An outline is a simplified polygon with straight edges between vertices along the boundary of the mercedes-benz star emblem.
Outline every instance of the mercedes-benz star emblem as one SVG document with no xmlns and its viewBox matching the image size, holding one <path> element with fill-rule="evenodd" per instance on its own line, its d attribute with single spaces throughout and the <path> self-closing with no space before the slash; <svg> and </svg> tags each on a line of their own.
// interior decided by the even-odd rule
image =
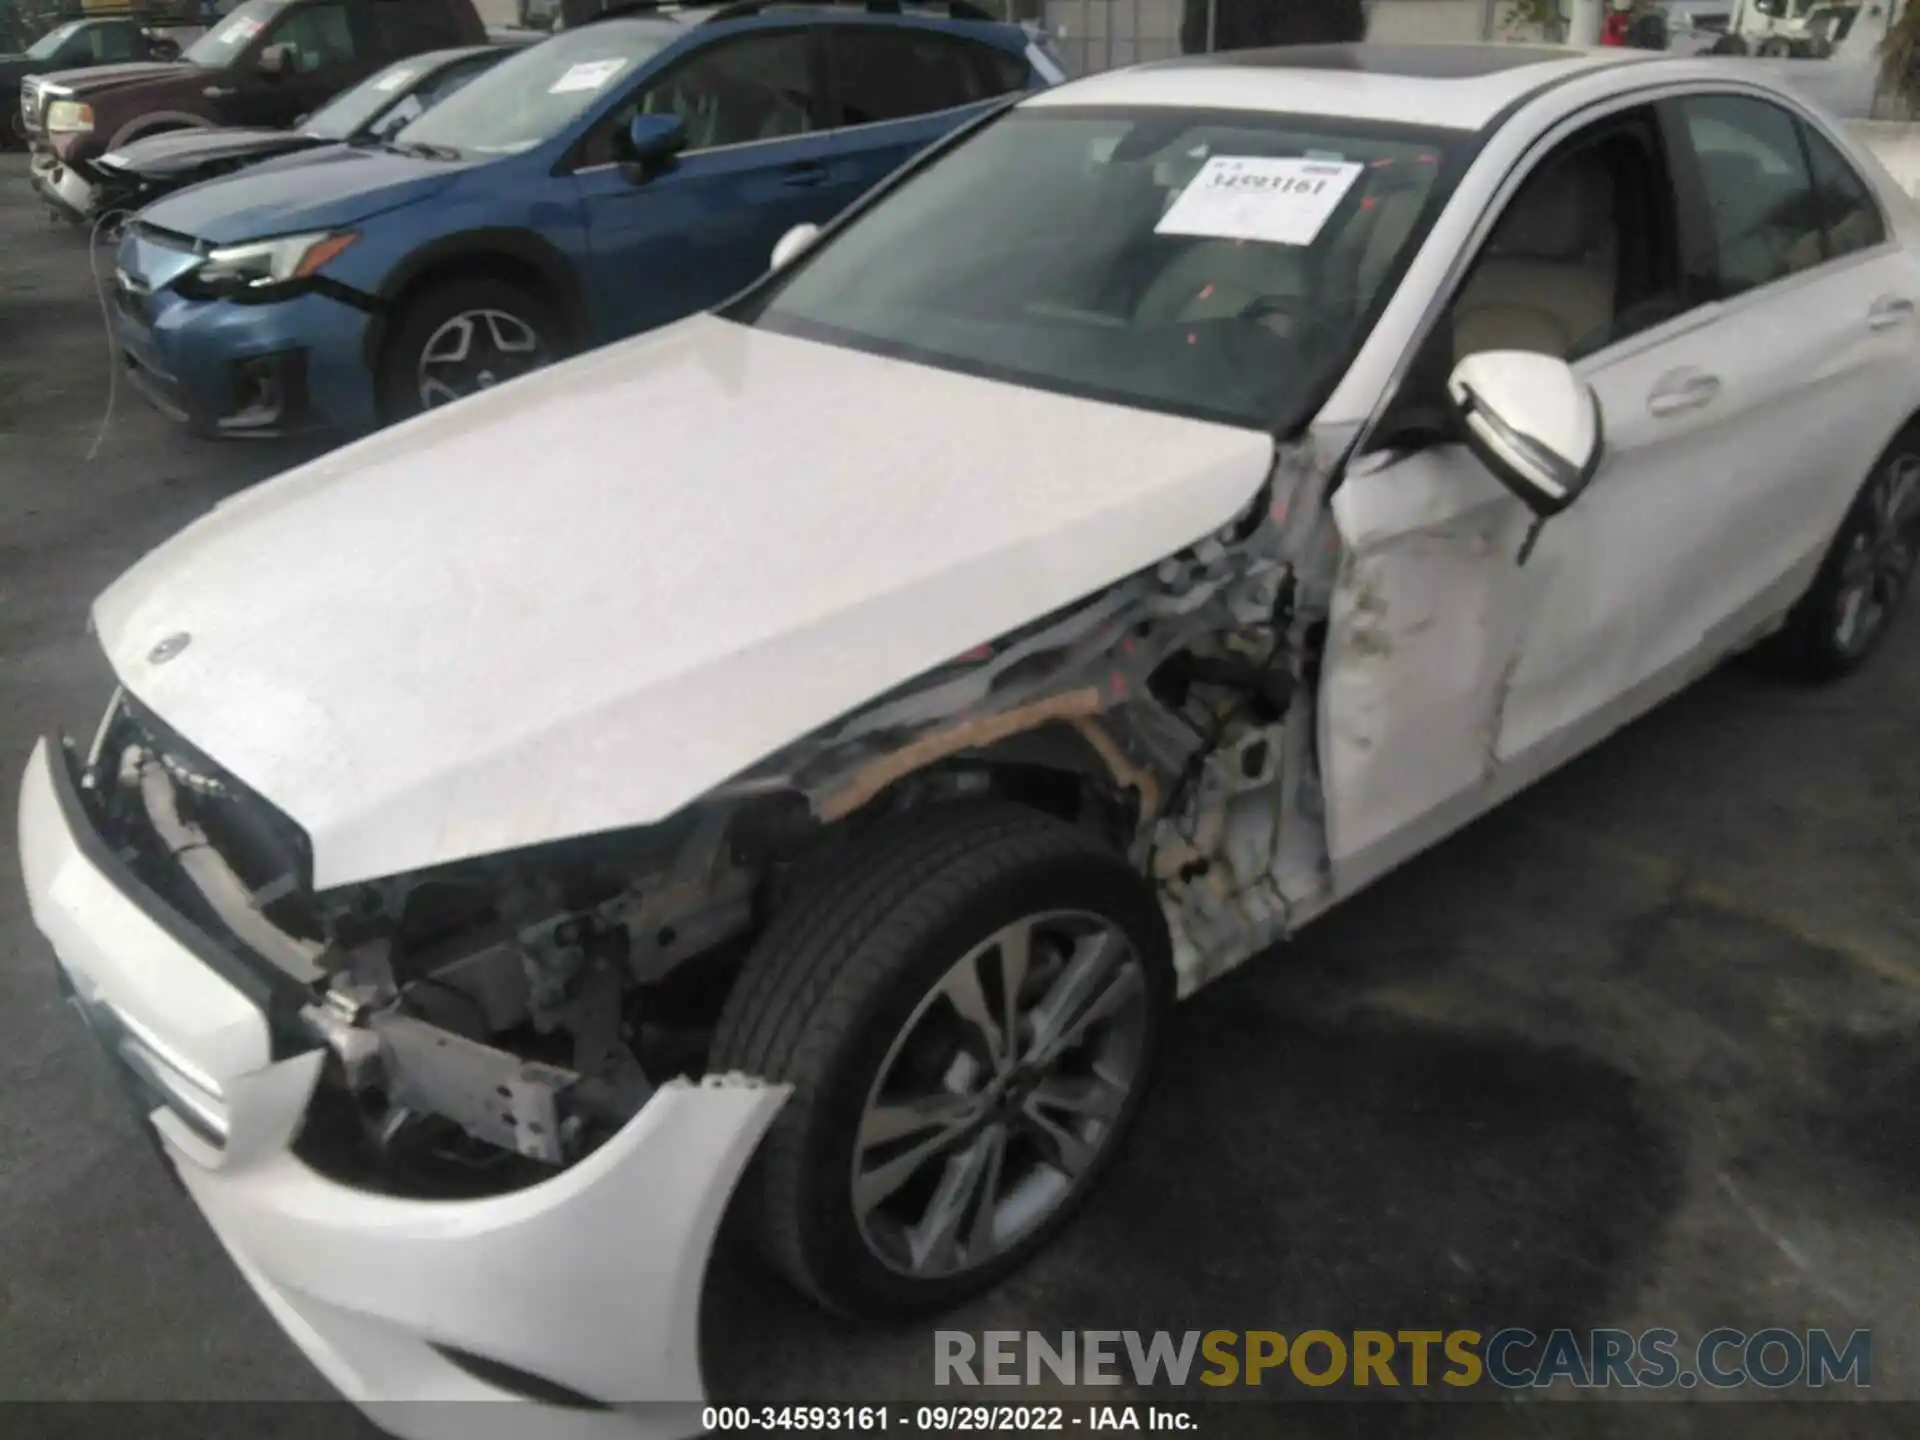
<svg viewBox="0 0 1920 1440">
<path fill-rule="evenodd" d="M 191 636 L 186 632 L 178 632 L 163 639 L 152 648 L 147 657 L 150 663 L 156 665 L 168 662 L 184 651 L 191 642 Z"/>
</svg>

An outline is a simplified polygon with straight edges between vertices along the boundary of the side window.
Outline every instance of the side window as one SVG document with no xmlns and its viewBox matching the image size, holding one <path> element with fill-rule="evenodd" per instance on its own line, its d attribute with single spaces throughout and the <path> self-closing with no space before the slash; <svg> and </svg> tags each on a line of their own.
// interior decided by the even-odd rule
<svg viewBox="0 0 1920 1440">
<path fill-rule="evenodd" d="M 1871 188 L 1842 154 L 1827 139 L 1809 126 L 1801 125 L 1811 164 L 1813 186 L 1827 239 L 1827 257 L 1831 259 L 1879 245 L 1887 239 L 1884 221 Z"/>
<path fill-rule="evenodd" d="M 301 73 L 311 72 L 330 64 L 353 59 L 355 49 L 347 6 L 339 3 L 324 3 L 299 7 L 272 26 L 266 41 L 268 45 L 287 46 L 291 51 L 291 69 Z"/>
<path fill-rule="evenodd" d="M 979 64 L 973 43 L 939 32 L 900 26 L 874 27 L 839 25 L 827 29 L 841 107 L 838 124 L 851 126 L 897 120 L 986 100 L 1010 87 L 995 85 L 989 73 Z"/>
<path fill-rule="evenodd" d="M 1496 349 L 1524 350 L 1574 360 L 1670 319 L 1687 308 L 1678 260 L 1675 209 L 1651 109 L 1610 117 L 1564 142 L 1538 164 L 1508 202 L 1456 294 L 1427 361 L 1426 385 L 1444 385 L 1445 373 L 1465 355 Z"/>
<path fill-rule="evenodd" d="M 1682 131 L 1690 144 L 1711 224 L 1705 240 L 1713 247 L 1711 256 L 1689 257 L 1717 276 L 1721 295 L 1732 297 L 1819 264 L 1824 257 L 1820 217 L 1796 120 L 1786 111 L 1766 101 L 1734 96 L 1692 96 L 1678 102 Z"/>
<path fill-rule="evenodd" d="M 421 6 L 414 0 L 375 0 L 369 7 L 372 35 L 381 55 L 396 58 L 417 53 L 452 40 L 460 33 L 438 4 Z"/>
<path fill-rule="evenodd" d="M 998 46 L 974 41 L 956 41 L 965 51 L 976 68 L 984 72 L 988 94 L 999 95 L 1027 89 L 1031 79 L 1031 66 L 1024 57 Z"/>
<path fill-rule="evenodd" d="M 134 60 L 141 57 L 142 46 L 136 46 L 136 31 L 129 25 L 108 25 L 95 28 L 90 35 L 91 48 L 94 59 L 103 63 L 115 63 Z"/>
<path fill-rule="evenodd" d="M 583 164 L 604 163 L 616 157 L 611 140 L 626 128 L 635 112 L 679 114 L 687 126 L 689 152 L 800 135 L 817 129 L 822 104 L 816 90 L 807 31 L 795 30 L 756 33 L 710 46 L 680 64 L 641 91 L 633 101 L 619 108 L 592 145 Z"/>
</svg>

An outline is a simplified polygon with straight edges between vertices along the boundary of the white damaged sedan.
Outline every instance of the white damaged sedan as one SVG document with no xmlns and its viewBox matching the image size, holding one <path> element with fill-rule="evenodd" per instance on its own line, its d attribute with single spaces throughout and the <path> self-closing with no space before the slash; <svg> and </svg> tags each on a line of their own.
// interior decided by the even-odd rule
<svg viewBox="0 0 1920 1440">
<path fill-rule="evenodd" d="M 584 1428 L 698 1427 L 697 1311 L 715 1227 L 736 1198 L 770 1263 L 828 1309 L 855 1315 L 925 1314 L 995 1282 L 1053 1235 L 1115 1156 L 1144 1093 L 1169 1007 L 1742 649 L 1814 680 L 1858 666 L 1893 623 L 1920 539 L 1920 226 L 1897 186 L 1827 118 L 1730 62 L 1508 47 L 1305 49 L 1168 63 L 1086 80 L 1018 103 L 912 164 L 823 234 L 789 235 L 770 276 L 725 308 L 538 374 L 339 451 L 224 505 L 130 570 L 93 611 L 120 693 L 90 743 L 44 742 L 26 771 L 19 828 L 32 915 L 183 1183 L 271 1313 L 336 1386 L 401 1432 L 467 1431 L 472 1413 L 378 1401 L 521 1396 Z"/>
</svg>

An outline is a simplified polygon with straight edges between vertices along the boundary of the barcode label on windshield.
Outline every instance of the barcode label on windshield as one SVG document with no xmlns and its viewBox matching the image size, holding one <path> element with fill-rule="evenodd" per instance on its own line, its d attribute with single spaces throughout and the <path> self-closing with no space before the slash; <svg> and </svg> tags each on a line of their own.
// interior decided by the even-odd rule
<svg viewBox="0 0 1920 1440">
<path fill-rule="evenodd" d="M 1360 164 L 1301 158 L 1215 156 L 1208 160 L 1155 226 L 1155 233 L 1255 241 L 1296 246 L 1310 245 L 1364 169 Z"/>
</svg>

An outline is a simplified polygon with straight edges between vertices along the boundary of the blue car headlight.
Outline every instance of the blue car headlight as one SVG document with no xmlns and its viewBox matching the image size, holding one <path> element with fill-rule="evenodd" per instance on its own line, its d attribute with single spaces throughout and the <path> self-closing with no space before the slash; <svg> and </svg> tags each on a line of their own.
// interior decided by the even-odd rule
<svg viewBox="0 0 1920 1440">
<path fill-rule="evenodd" d="M 320 268 L 346 250 L 358 237 L 351 231 L 289 235 L 218 247 L 210 251 L 202 262 L 175 283 L 176 290 L 189 298 L 256 300 L 280 299 L 302 287 Z"/>
</svg>

